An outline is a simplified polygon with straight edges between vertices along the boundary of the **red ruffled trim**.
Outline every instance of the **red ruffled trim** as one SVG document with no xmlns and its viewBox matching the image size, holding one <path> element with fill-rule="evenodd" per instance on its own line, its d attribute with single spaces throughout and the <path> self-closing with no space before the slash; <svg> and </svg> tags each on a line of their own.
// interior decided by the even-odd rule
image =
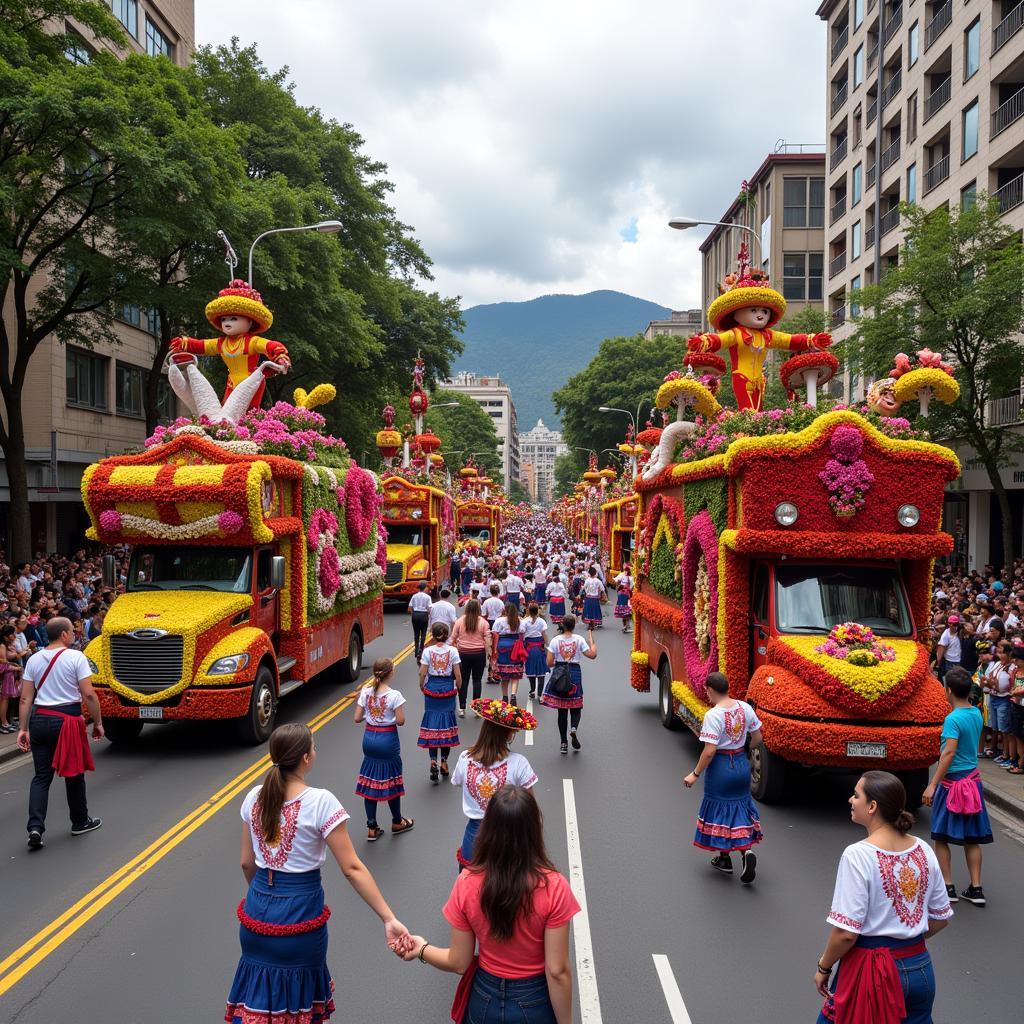
<svg viewBox="0 0 1024 1024">
<path fill-rule="evenodd" d="M 275 924 L 259 921 L 246 913 L 244 909 L 245 900 L 239 902 L 236 914 L 241 924 L 254 933 L 266 936 L 284 937 L 308 933 L 325 926 L 331 915 L 330 907 L 325 905 L 321 914 L 314 918 L 290 924 Z M 225 1019 L 231 1020 L 230 1016 Z"/>
<path fill-rule="evenodd" d="M 227 1004 L 224 1019 L 228 1024 L 239 1021 L 243 1024 L 318 1024 L 329 1019 L 336 1009 L 333 997 L 325 1002 L 317 1000 L 309 1010 L 275 1012 L 263 1010 L 253 1010 L 241 1004 Z"/>
<path fill-rule="evenodd" d="M 717 824 L 698 818 L 696 825 L 697 831 L 706 836 L 717 838 L 748 838 L 761 833 L 761 826 L 759 821 L 755 819 L 751 825 L 745 826 L 731 827 Z"/>
</svg>

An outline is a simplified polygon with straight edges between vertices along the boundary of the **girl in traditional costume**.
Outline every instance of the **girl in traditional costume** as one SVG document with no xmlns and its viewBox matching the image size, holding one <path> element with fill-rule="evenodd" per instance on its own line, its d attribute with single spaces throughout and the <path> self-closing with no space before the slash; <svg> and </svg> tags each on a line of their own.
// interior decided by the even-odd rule
<svg viewBox="0 0 1024 1024">
<path fill-rule="evenodd" d="M 456 714 L 456 698 L 461 686 L 461 660 L 458 650 L 448 643 L 449 629 L 445 623 L 439 622 L 433 625 L 431 632 L 433 643 L 423 651 L 419 673 L 420 687 L 424 697 L 424 709 L 417 745 L 427 750 L 430 758 L 430 780 L 436 784 L 440 775 L 448 778 L 449 772 L 447 761 L 451 748 L 459 744 L 459 735 Z M 440 766 L 437 760 L 440 753 Z"/>
</svg>

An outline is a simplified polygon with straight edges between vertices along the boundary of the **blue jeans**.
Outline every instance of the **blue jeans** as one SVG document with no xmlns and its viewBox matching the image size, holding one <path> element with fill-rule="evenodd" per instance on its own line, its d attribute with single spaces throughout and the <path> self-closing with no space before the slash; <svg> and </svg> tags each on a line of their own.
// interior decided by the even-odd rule
<svg viewBox="0 0 1024 1024">
<path fill-rule="evenodd" d="M 521 979 L 502 979 L 480 968 L 474 977 L 472 991 L 463 1024 L 557 1024 L 548 992 L 546 976 L 541 974 Z"/>
</svg>

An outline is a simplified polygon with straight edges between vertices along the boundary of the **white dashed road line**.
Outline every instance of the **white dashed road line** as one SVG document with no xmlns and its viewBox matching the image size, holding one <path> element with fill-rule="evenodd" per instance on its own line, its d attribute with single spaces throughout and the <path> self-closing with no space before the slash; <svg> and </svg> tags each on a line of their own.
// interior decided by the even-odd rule
<svg viewBox="0 0 1024 1024">
<path fill-rule="evenodd" d="M 584 879 L 573 782 L 564 778 L 563 783 L 569 871 L 569 879 L 572 890 L 581 908 L 572 923 L 576 963 L 576 968 L 582 1024 L 602 1024 L 602 1018 L 596 976 Z"/>
<path fill-rule="evenodd" d="M 530 746 L 534 745 L 534 734 L 532 730 L 528 731 L 525 731 L 525 745 Z M 533 698 L 528 698 L 527 702 L 526 709 L 530 714 L 533 714 L 534 710 Z"/>
<path fill-rule="evenodd" d="M 652 954 L 653 959 L 665 997 L 673 1024 L 693 1024 L 687 1010 L 673 971 L 667 956 L 662 954 Z"/>
</svg>

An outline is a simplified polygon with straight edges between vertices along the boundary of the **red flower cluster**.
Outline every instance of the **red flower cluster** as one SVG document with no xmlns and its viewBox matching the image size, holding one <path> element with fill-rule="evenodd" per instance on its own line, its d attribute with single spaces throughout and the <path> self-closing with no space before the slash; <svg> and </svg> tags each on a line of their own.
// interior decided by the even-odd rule
<svg viewBox="0 0 1024 1024">
<path fill-rule="evenodd" d="M 331 916 L 330 906 L 325 905 L 323 911 L 317 916 L 308 920 L 291 924 L 275 924 L 259 921 L 246 913 L 244 909 L 245 903 L 244 899 L 238 904 L 237 913 L 237 918 L 246 929 L 256 934 L 275 937 L 285 937 L 312 932 L 326 925 Z"/>
</svg>

